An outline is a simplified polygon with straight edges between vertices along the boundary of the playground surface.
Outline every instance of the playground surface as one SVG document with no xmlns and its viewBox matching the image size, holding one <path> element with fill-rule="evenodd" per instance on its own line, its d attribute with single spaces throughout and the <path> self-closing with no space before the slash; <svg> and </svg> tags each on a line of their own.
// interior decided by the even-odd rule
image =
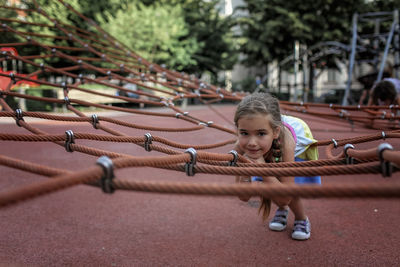
<svg viewBox="0 0 400 267">
<path fill-rule="evenodd" d="M 0 265 L 10 266 L 398 266 L 400 259 L 400 233 L 398 225 L 400 210 L 399 199 L 349 199 L 331 198 L 305 199 L 304 203 L 312 225 L 311 239 L 304 241 L 294 241 L 290 236 L 294 217 L 290 214 L 288 228 L 282 232 L 272 232 L 257 213 L 258 198 L 254 197 L 248 202 L 242 202 L 236 197 L 219 197 L 145 193 L 130 191 L 117 191 L 113 194 L 105 194 L 98 188 L 85 185 L 80 185 L 0 209 Z M 67 153 L 64 148 L 55 144 L 41 142 L 35 143 L 0 141 L 1 154 L 23 160 L 72 171 L 82 170 L 95 164 L 98 158 L 77 152 Z M 152 168 L 131 168 L 116 171 L 117 178 L 147 181 L 177 181 L 199 183 L 234 183 L 234 177 L 223 175 L 200 174 L 190 177 L 181 172 Z M 352 128 L 346 120 L 331 120 L 305 114 L 289 113 L 305 119 L 317 140 L 341 139 L 371 134 L 379 131 L 358 126 Z M 151 133 L 185 144 L 208 144 L 232 138 L 228 133 L 209 128 L 190 133 L 158 132 Z M 0 192 L 38 181 L 46 178 L 0 165 Z M 26 118 L 28 123 L 48 133 L 61 134 L 70 129 L 75 132 L 98 133 L 89 123 L 68 123 Z M 340 183 L 362 183 L 366 181 L 379 181 L 383 183 L 400 183 L 400 175 L 398 172 L 387 178 L 377 175 L 359 175 L 323 176 L 323 184 Z M 128 122 L 156 126 L 184 126 L 185 122 L 172 118 L 162 118 L 116 112 L 108 115 Z M 133 144 L 101 142 L 79 140 L 78 142 L 92 147 L 139 156 L 162 155 L 158 152 L 147 152 L 142 148 Z M 188 106 L 187 111 L 194 115 L 233 129 L 233 126 L 205 106 Z M 11 118 L 0 118 L 1 132 L 28 134 L 26 130 L 17 126 Z M 231 105 L 219 105 L 217 110 L 232 120 L 235 106 Z M 146 130 L 131 130 L 112 124 L 114 129 L 132 136 L 142 136 Z M 207 150 L 211 152 L 228 153 L 234 146 L 228 146 Z M 384 141 L 359 144 L 356 148 L 371 148 Z M 400 146 L 400 140 L 390 139 L 385 141 L 390 143 L 397 151 Z M 320 159 L 326 158 L 325 147 L 319 147 Z"/>
</svg>

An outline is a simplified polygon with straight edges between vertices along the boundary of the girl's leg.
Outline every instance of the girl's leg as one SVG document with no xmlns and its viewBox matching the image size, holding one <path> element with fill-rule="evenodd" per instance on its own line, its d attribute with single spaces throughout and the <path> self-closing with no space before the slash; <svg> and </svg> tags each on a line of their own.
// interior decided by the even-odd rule
<svg viewBox="0 0 400 267">
<path fill-rule="evenodd" d="M 293 239 L 298 240 L 306 240 L 310 238 L 311 230 L 311 225 L 305 213 L 303 203 L 300 198 L 294 198 L 290 204 L 289 205 L 290 208 L 293 212 L 295 216 L 294 227 L 293 225 L 292 235 L 291 235 Z"/>
<path fill-rule="evenodd" d="M 289 205 L 290 209 L 291 209 L 295 216 L 295 220 L 306 220 L 307 218 L 307 216 L 306 216 L 303 203 L 300 198 L 293 198 L 290 204 Z"/>
</svg>

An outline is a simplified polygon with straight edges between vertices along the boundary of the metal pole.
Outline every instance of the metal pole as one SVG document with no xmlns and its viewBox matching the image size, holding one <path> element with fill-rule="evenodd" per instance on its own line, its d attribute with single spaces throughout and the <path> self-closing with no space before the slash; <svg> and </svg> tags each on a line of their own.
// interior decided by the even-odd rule
<svg viewBox="0 0 400 267">
<path fill-rule="evenodd" d="M 309 64 L 309 88 L 310 96 L 312 100 L 313 102 L 314 100 L 314 84 L 315 72 L 313 64 L 315 64 L 314 63 L 310 61 Z"/>
<path fill-rule="evenodd" d="M 345 106 L 349 103 L 347 103 L 348 96 L 349 98 L 350 89 L 352 82 L 352 74 L 354 66 L 357 38 L 357 24 L 358 14 L 354 12 L 353 19 L 352 35 L 351 48 L 351 52 L 349 62 L 348 79 L 344 96 L 342 101 L 342 105 Z"/>
<path fill-rule="evenodd" d="M 397 22 L 394 18 L 391 28 L 391 30 L 387 39 L 385 47 L 384 53 L 381 64 L 378 76 L 376 82 L 376 83 L 380 82 L 382 78 L 385 65 L 388 53 L 392 40 L 394 33 L 394 31 L 397 25 Z"/>
<path fill-rule="evenodd" d="M 281 66 L 278 65 L 278 93 L 280 96 L 281 92 L 282 81 L 281 78 L 281 70 L 282 72 Z"/>
<path fill-rule="evenodd" d="M 394 10 L 394 18 L 396 22 L 395 35 L 394 34 L 395 59 L 395 65 L 398 66 L 399 66 L 400 62 L 400 58 L 399 49 L 400 49 L 399 44 L 399 23 L 399 12 L 396 8 L 396 10 Z M 399 75 L 397 69 L 399 68 L 396 68 L 395 71 L 395 78 L 399 78 Z"/>
<path fill-rule="evenodd" d="M 303 78 L 303 101 L 304 103 L 308 102 L 308 94 L 307 81 L 307 77 L 308 59 L 307 47 L 308 46 L 304 45 L 302 50 L 303 50 L 302 64 Z"/>
<path fill-rule="evenodd" d="M 294 102 L 296 102 L 298 98 L 297 81 L 297 75 L 299 68 L 299 42 L 297 41 L 295 41 L 294 48 Z"/>
</svg>

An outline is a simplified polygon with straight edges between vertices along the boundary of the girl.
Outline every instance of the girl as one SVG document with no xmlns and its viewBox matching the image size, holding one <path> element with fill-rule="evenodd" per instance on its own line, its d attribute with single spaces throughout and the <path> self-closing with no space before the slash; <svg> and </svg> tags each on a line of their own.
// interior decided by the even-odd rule
<svg viewBox="0 0 400 267">
<path fill-rule="evenodd" d="M 300 161 L 318 158 L 318 152 L 316 147 L 309 146 L 317 141 L 313 139 L 310 128 L 300 119 L 288 116 L 280 115 L 279 100 L 266 93 L 255 93 L 242 99 L 237 108 L 234 119 L 235 124 L 237 128 L 238 140 L 236 144 L 236 150 L 251 160 L 259 163 L 286 161 Z M 280 197 L 272 200 L 279 207 L 274 217 L 269 224 L 270 229 L 276 231 L 282 231 L 286 228 L 288 215 L 288 208 L 291 209 L 295 216 L 292 238 L 298 240 L 306 240 L 310 237 L 311 225 L 305 213 L 302 201 L 298 198 Z M 272 183 L 293 183 L 293 177 L 256 177 L 237 177 L 236 180 L 240 182 L 246 181 Z M 258 212 L 263 211 L 263 221 L 269 216 L 271 201 L 263 198 Z M 321 184 L 319 175 L 318 177 L 295 177 L 295 183 L 314 183 Z M 241 197 L 241 200 L 248 201 L 249 197 L 245 198 Z"/>
</svg>

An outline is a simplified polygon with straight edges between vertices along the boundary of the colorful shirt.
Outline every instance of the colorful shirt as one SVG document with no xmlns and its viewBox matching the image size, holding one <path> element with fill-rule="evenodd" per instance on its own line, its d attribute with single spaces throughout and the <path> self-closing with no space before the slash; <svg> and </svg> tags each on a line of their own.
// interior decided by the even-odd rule
<svg viewBox="0 0 400 267">
<path fill-rule="evenodd" d="M 314 139 L 310 129 L 306 123 L 302 120 L 298 118 L 286 115 L 282 115 L 281 118 L 283 123 L 291 132 L 296 143 L 295 152 L 295 157 L 297 157 L 306 160 L 318 160 L 318 150 L 316 146 L 310 146 L 318 141 Z"/>
<path fill-rule="evenodd" d="M 281 115 L 281 119 L 284 126 L 287 127 L 292 134 L 296 144 L 295 151 L 295 161 L 318 160 L 318 150 L 317 146 L 311 146 L 318 141 L 313 138 L 313 137 L 310 129 L 306 123 L 302 120 L 298 118 L 290 116 L 285 115 Z M 321 184 L 321 176 L 295 176 L 295 184 Z M 259 176 L 252 176 L 251 179 L 252 182 L 262 182 L 263 178 Z"/>
</svg>

